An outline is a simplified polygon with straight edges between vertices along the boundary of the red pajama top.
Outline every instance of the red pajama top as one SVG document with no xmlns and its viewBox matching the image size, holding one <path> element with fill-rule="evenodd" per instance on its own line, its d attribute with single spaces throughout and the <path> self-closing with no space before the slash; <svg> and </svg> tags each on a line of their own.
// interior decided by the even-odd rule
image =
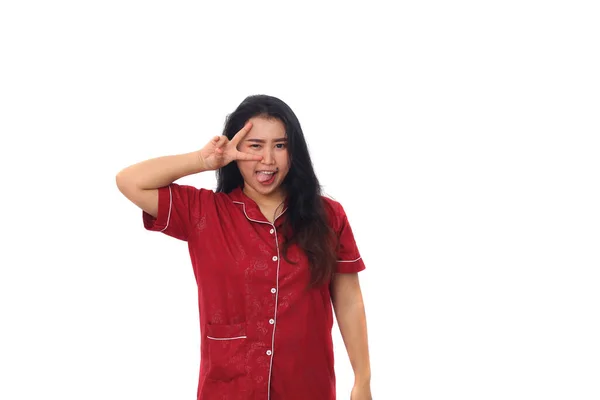
<svg viewBox="0 0 600 400">
<path fill-rule="evenodd" d="M 201 341 L 199 382 L 197 400 L 334 400 L 336 396 L 332 336 L 333 316 L 329 284 L 306 291 L 310 276 L 307 257 L 296 245 L 289 247 L 287 257 L 296 264 L 287 263 L 281 255 L 283 239 L 279 229 L 285 217 L 285 208 L 272 224 L 264 217 L 257 204 L 238 188 L 227 194 L 175 183 L 159 189 L 158 212 L 157 219 L 143 211 L 144 227 L 188 242 L 189 252 L 198 289 Z M 365 269 L 344 210 L 338 202 L 323 196 L 332 227 L 339 237 L 337 273 L 353 273 Z"/>
</svg>

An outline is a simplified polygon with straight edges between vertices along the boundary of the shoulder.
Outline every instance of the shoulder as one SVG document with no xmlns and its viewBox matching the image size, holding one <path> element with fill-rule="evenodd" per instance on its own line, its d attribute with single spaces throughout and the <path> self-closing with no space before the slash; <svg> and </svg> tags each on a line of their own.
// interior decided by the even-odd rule
<svg viewBox="0 0 600 400">
<path fill-rule="evenodd" d="M 195 203 L 204 207 L 209 207 L 210 205 L 221 206 L 233 204 L 235 199 L 235 194 L 230 193 L 216 192 L 214 190 L 200 187 L 200 188 L 191 185 L 185 184 L 171 183 L 171 184 L 162 189 L 172 195 L 172 199 L 174 202 L 179 201 L 183 201 L 186 203 L 191 204 Z"/>
<path fill-rule="evenodd" d="M 328 196 L 322 195 L 321 197 L 324 208 L 328 218 L 332 227 L 335 231 L 339 231 L 345 223 L 347 217 L 344 209 L 341 203 L 334 199 Z"/>
<path fill-rule="evenodd" d="M 215 192 L 209 189 L 201 188 L 196 187 L 188 184 L 176 183 L 172 183 L 164 187 L 168 190 L 175 195 L 181 196 L 201 198 L 211 198 L 215 196 Z"/>
<path fill-rule="evenodd" d="M 328 214 L 339 215 L 340 213 L 344 213 L 343 207 L 342 207 L 341 203 L 328 196 L 322 195 L 321 198 L 322 201 L 326 211 Z"/>
</svg>

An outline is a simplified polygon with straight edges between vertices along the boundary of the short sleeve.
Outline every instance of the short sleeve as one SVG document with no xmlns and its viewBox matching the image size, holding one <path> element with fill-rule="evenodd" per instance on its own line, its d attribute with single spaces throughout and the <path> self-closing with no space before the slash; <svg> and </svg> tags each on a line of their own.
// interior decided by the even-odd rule
<svg viewBox="0 0 600 400">
<path fill-rule="evenodd" d="M 158 213 L 156 218 L 144 211 L 142 213 L 144 228 L 150 231 L 157 231 L 181 240 L 187 241 L 191 232 L 193 227 L 197 224 L 203 214 L 206 203 L 210 202 L 213 192 L 209 190 L 196 188 L 191 186 L 172 183 L 169 185 L 158 189 Z"/>
<path fill-rule="evenodd" d="M 348 219 L 341 205 L 338 206 L 336 219 L 337 219 L 337 231 L 339 243 L 337 254 L 337 262 L 336 273 L 352 273 L 359 272 L 365 269 L 365 265 L 359 251 Z"/>
</svg>

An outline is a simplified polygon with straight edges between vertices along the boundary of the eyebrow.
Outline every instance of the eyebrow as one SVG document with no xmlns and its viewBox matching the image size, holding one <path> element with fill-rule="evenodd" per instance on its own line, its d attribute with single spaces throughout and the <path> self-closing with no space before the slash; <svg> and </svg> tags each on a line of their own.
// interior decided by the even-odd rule
<svg viewBox="0 0 600 400">
<path fill-rule="evenodd" d="M 252 139 L 246 139 L 246 141 L 250 142 L 261 143 L 265 143 L 266 141 L 262 139 L 254 139 L 250 138 Z M 286 137 L 282 138 L 274 139 L 273 142 L 287 142 L 288 140 Z"/>
</svg>

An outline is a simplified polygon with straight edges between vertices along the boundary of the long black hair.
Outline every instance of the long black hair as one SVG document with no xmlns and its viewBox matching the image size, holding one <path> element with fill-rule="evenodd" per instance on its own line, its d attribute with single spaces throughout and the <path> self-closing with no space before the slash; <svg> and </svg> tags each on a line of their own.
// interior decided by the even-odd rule
<svg viewBox="0 0 600 400">
<path fill-rule="evenodd" d="M 283 227 L 284 239 L 282 255 L 288 262 L 287 251 L 290 245 L 297 244 L 305 253 L 308 258 L 311 278 L 308 287 L 313 287 L 328 283 L 333 273 L 336 263 L 336 236 L 329 224 L 324 202 L 321 196 L 321 187 L 314 171 L 307 144 L 299 121 L 292 109 L 284 102 L 276 97 L 265 95 L 253 95 L 245 98 L 235 111 L 227 116 L 223 133 L 230 141 L 251 117 L 274 118 L 282 122 L 285 128 L 290 165 L 289 171 L 282 183 L 282 187 L 287 195 L 288 204 Z M 232 162 L 217 171 L 217 192 L 228 193 L 238 187 L 243 187 L 244 181 L 236 162 Z"/>
</svg>

